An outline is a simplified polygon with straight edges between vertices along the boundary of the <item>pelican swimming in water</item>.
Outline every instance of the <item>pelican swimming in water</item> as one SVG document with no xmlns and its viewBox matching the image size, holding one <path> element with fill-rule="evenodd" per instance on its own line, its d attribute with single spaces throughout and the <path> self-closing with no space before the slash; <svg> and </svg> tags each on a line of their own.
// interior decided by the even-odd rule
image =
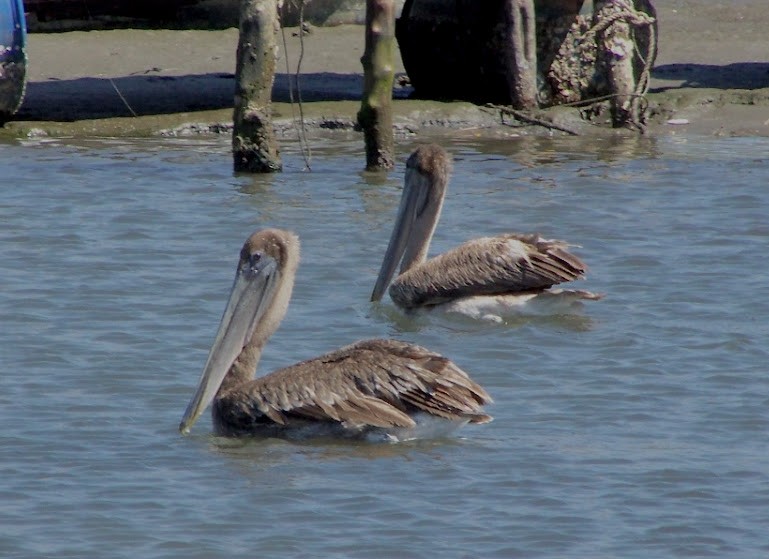
<svg viewBox="0 0 769 559">
<path fill-rule="evenodd" d="M 319 357 L 301 362 L 259 378 L 254 378 L 264 345 L 278 327 L 287 310 L 299 261 L 299 238 L 292 233 L 276 229 L 267 229 L 253 233 L 242 247 L 232 291 L 196 391 L 185 412 L 179 428 L 186 434 L 211 401 L 214 430 L 224 436 L 256 435 L 275 436 L 336 435 L 392 440 L 420 437 L 423 431 L 444 433 L 465 423 L 484 423 L 492 420 L 481 408 L 492 401 L 486 391 L 450 360 L 424 348 L 399 341 L 379 339 L 360 341 Z"/>
<path fill-rule="evenodd" d="M 379 301 L 388 287 L 391 298 L 398 307 L 408 311 L 419 309 L 440 309 L 499 321 L 506 310 L 513 310 L 536 298 L 557 296 L 564 301 L 572 302 L 576 299 L 599 299 L 601 295 L 581 290 L 552 290 L 551 286 L 567 281 L 583 278 L 588 266 L 568 251 L 569 244 L 562 241 L 544 239 L 537 234 L 512 234 L 474 239 L 433 258 L 427 259 L 428 249 L 440 215 L 451 170 L 451 160 L 446 151 L 438 145 L 425 145 L 417 148 L 407 161 L 403 192 L 394 227 L 370 301 Z M 389 284 L 400 261 L 400 274 Z"/>
</svg>

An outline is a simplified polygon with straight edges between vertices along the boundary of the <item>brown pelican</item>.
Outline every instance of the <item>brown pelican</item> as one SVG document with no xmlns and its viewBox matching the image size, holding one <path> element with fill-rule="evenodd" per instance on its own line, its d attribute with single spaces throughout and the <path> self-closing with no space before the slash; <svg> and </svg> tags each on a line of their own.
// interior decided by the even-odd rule
<svg viewBox="0 0 769 559">
<path fill-rule="evenodd" d="M 379 339 L 360 341 L 324 355 L 276 371 L 264 377 L 254 378 L 263 347 L 283 319 L 289 302 L 299 261 L 299 238 L 292 233 L 276 229 L 267 229 L 253 233 L 242 247 L 233 287 L 198 386 L 180 424 L 180 431 L 186 433 L 208 405 L 213 401 L 212 413 L 215 432 L 227 436 L 249 435 L 292 436 L 324 434 L 395 440 L 420 436 L 419 425 L 434 433 L 436 424 L 454 428 L 466 423 L 484 423 L 492 420 L 480 407 L 492 401 L 486 391 L 450 360 L 424 348 L 399 341 Z"/>
<path fill-rule="evenodd" d="M 451 169 L 450 156 L 438 145 L 425 145 L 416 149 L 407 162 L 403 192 L 394 227 L 372 295 L 371 301 L 380 301 L 400 261 L 400 272 L 388 289 L 395 305 L 407 310 L 441 308 L 441 310 L 500 320 L 499 315 L 542 295 L 557 295 L 564 300 L 597 299 L 602 295 L 580 290 L 551 290 L 552 285 L 583 278 L 587 266 L 567 250 L 570 245 L 562 241 L 545 239 L 536 234 L 512 234 L 474 239 L 429 260 L 426 255 L 440 215 Z"/>
</svg>

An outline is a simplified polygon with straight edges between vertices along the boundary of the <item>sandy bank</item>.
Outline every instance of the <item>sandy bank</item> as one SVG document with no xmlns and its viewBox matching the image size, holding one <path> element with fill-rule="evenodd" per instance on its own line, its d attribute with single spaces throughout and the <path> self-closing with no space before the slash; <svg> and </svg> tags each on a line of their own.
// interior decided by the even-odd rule
<svg viewBox="0 0 769 559">
<path fill-rule="evenodd" d="M 35 134 L 112 136 L 121 135 L 155 135 L 161 131 L 212 132 L 227 130 L 231 117 L 236 29 L 218 31 L 122 30 L 29 35 L 29 82 L 25 101 L 15 119 L 0 131 L 1 136 L 22 137 Z M 769 21 L 769 13 L 764 0 L 747 0 L 736 3 L 701 2 L 696 0 L 673 0 L 657 3 L 660 26 L 659 54 L 653 74 L 649 99 L 655 112 L 648 133 L 663 134 L 685 134 L 769 135 Z M 360 59 L 363 49 L 363 28 L 353 25 L 314 29 L 305 39 L 300 82 L 305 114 L 313 129 L 347 127 L 354 121 L 362 86 Z M 466 103 L 439 103 L 403 99 L 407 91 L 396 92 L 396 124 L 403 132 L 415 132 L 434 127 L 448 127 L 494 134 L 544 133 L 541 129 L 502 126 L 495 112 Z M 276 125 L 289 133 L 292 110 L 289 102 L 288 77 L 296 71 L 301 45 L 295 29 L 285 29 L 286 49 L 281 60 L 274 93 Z M 559 109 L 554 118 L 582 133 L 613 133 L 581 121 L 576 110 Z M 399 60 L 396 72 L 404 72 Z M 686 124 L 667 124 L 672 119 Z"/>
</svg>

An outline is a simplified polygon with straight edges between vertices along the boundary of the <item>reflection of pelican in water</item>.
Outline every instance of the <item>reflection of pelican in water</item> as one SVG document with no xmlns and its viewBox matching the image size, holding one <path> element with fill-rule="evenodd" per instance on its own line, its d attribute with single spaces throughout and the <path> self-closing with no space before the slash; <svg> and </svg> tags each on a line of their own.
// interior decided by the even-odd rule
<svg viewBox="0 0 769 559">
<path fill-rule="evenodd" d="M 232 291 L 197 389 L 182 419 L 180 430 L 186 433 L 211 401 L 215 432 L 228 436 L 246 435 L 299 436 L 314 434 L 373 437 L 394 440 L 448 431 L 465 423 L 484 423 L 492 420 L 480 407 L 492 401 L 489 395 L 462 370 L 449 360 L 424 348 L 395 340 L 365 340 L 255 379 L 255 371 L 265 343 L 278 327 L 287 309 L 299 260 L 299 240 L 293 233 L 269 228 L 253 234 L 243 245 Z"/>
<path fill-rule="evenodd" d="M 426 255 L 439 218 L 451 169 L 451 161 L 445 150 L 436 145 L 420 146 L 408 159 L 403 194 L 390 241 L 371 298 L 372 302 L 380 300 L 389 284 L 397 266 L 401 263 L 400 273 L 389 287 L 389 293 L 395 304 L 406 310 L 442 308 L 441 310 L 497 320 L 507 311 L 514 310 L 529 302 L 558 299 L 561 304 L 583 299 L 599 299 L 601 295 L 581 290 L 549 289 L 556 284 L 582 278 L 588 266 L 567 250 L 569 245 L 562 241 L 544 239 L 537 234 L 512 234 L 474 239 L 429 260 Z"/>
</svg>

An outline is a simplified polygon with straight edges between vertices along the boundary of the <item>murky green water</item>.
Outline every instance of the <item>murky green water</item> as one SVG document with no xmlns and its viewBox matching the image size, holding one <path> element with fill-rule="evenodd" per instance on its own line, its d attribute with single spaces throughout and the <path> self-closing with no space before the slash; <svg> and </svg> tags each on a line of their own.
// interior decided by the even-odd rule
<svg viewBox="0 0 769 559">
<path fill-rule="evenodd" d="M 455 158 L 455 173 L 432 249 L 438 252 L 473 236 L 508 231 L 535 231 L 579 244 L 592 273 L 579 287 L 607 293 L 607 298 L 566 316 L 521 317 L 501 326 L 457 319 L 404 318 L 387 299 L 382 306 L 368 303 L 400 194 L 404 160 L 413 146 L 403 143 L 398 170 L 385 177 L 363 174 L 360 139 L 320 142 L 313 150 L 313 172 L 307 174 L 295 145 L 284 145 L 285 173 L 272 176 L 232 176 L 228 138 L 197 141 L 37 141 L 0 147 L 0 319 L 0 480 L 0 551 L 4 557 L 193 558 L 261 556 L 302 557 L 758 557 L 769 553 L 769 412 L 767 268 L 764 256 L 769 239 L 768 142 L 764 139 L 511 140 L 506 142 L 444 142 Z M 419 343 L 452 357 L 495 397 L 493 424 L 463 429 L 453 438 L 392 445 L 276 441 L 229 441 L 212 438 L 207 417 L 185 439 L 175 431 L 202 367 L 229 290 L 240 245 L 250 232 L 265 225 L 293 229 L 303 240 L 303 259 L 287 318 L 264 352 L 262 373 L 362 338 L 388 336 Z"/>
</svg>

